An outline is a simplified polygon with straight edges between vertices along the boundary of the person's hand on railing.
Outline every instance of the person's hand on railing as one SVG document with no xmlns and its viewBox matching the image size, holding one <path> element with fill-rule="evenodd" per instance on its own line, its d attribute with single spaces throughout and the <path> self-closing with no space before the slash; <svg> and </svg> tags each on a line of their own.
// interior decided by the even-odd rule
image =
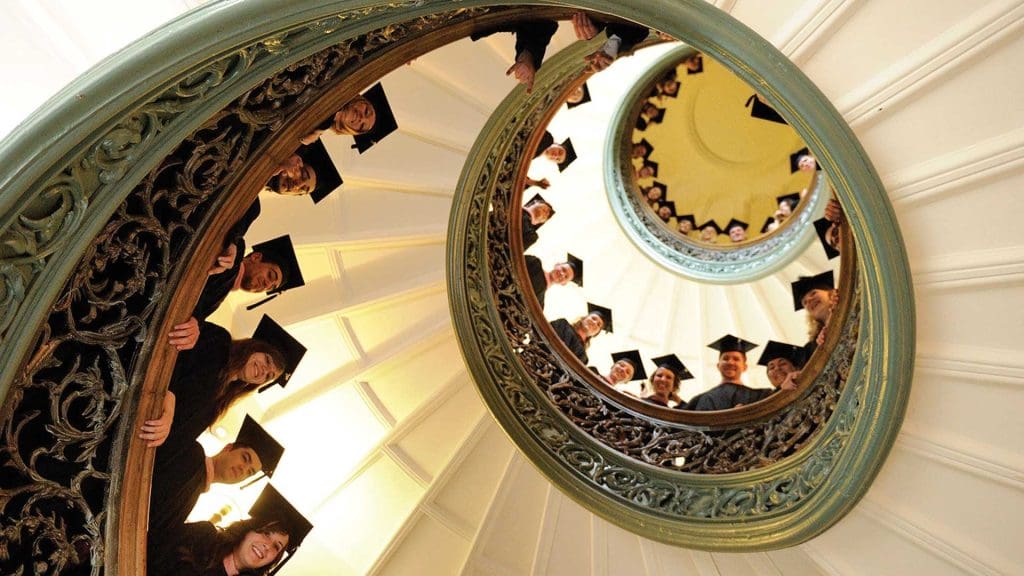
<svg viewBox="0 0 1024 576">
<path fill-rule="evenodd" d="M 528 93 L 532 93 L 536 71 L 534 66 L 532 57 L 529 52 L 524 50 L 517 58 L 515 63 L 507 70 L 506 75 L 513 75 L 518 82 L 525 85 Z"/>
<path fill-rule="evenodd" d="M 153 448 L 161 446 L 165 441 L 169 435 L 174 416 L 175 406 L 175 397 L 172 392 L 167 391 L 164 397 L 161 415 L 158 419 L 145 421 L 141 428 L 139 438 L 147 442 L 147 447 Z"/>
<path fill-rule="evenodd" d="M 799 371 L 793 371 L 795 372 L 790 372 L 780 386 L 781 390 L 788 391 L 797 390 L 796 380 L 799 376 L 801 372 Z"/>
<path fill-rule="evenodd" d="M 168 335 L 169 342 L 177 351 L 189 350 L 194 347 L 200 334 L 200 330 L 198 322 L 195 317 L 191 317 L 185 322 L 174 326 Z"/>
<path fill-rule="evenodd" d="M 208 275 L 215 275 L 227 271 L 233 267 L 237 256 L 237 248 L 233 243 L 228 245 L 222 253 L 217 256 L 215 264 L 208 271 Z"/>
<path fill-rule="evenodd" d="M 824 215 L 827 220 L 833 223 L 841 225 L 845 222 L 845 215 L 842 208 L 837 199 L 831 198 L 826 206 Z"/>
<path fill-rule="evenodd" d="M 575 34 L 578 40 L 589 40 L 593 38 L 598 34 L 598 30 L 595 24 L 585 12 L 577 12 L 572 16 L 572 21 Z"/>
</svg>

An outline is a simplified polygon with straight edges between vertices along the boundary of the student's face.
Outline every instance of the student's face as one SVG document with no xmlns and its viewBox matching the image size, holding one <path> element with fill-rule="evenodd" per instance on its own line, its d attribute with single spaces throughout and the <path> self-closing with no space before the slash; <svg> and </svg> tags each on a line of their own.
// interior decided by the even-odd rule
<svg viewBox="0 0 1024 576">
<path fill-rule="evenodd" d="M 825 321 L 828 315 L 830 304 L 830 299 L 831 291 L 823 289 L 814 289 L 809 291 L 803 296 L 802 301 L 803 306 L 811 316 L 820 321 Z"/>
<path fill-rule="evenodd" d="M 574 277 L 574 270 L 570 264 L 563 262 L 555 265 L 551 273 L 551 277 L 553 282 L 559 285 L 565 285 L 572 281 Z"/>
<path fill-rule="evenodd" d="M 357 96 L 344 105 L 335 118 L 335 129 L 341 133 L 354 135 L 363 134 L 372 129 L 375 123 L 376 118 L 375 109 L 368 99 L 362 96 Z"/>
<path fill-rule="evenodd" d="M 657 186 L 653 186 L 648 189 L 646 196 L 649 201 L 656 201 L 661 199 L 663 195 L 663 191 L 661 187 Z"/>
<path fill-rule="evenodd" d="M 530 208 L 531 222 L 534 224 L 540 224 L 545 222 L 551 217 L 551 206 L 545 203 L 538 202 L 531 205 Z"/>
<path fill-rule="evenodd" d="M 693 223 L 689 220 L 681 220 L 678 224 L 678 229 L 680 233 L 687 234 L 693 230 Z"/>
<path fill-rule="evenodd" d="M 738 381 L 741 376 L 747 369 L 746 358 L 743 353 L 737 351 L 721 352 L 717 366 L 718 370 L 724 379 Z"/>
<path fill-rule="evenodd" d="M 768 379 L 774 387 L 779 387 L 784 381 L 787 375 L 796 371 L 796 368 L 790 360 L 785 358 L 774 358 L 768 362 L 766 368 Z"/>
<path fill-rule="evenodd" d="M 261 470 L 262 464 L 258 455 L 251 447 L 229 445 L 212 457 L 215 476 L 223 483 L 234 484 L 252 476 Z"/>
<path fill-rule="evenodd" d="M 649 103 L 645 103 L 642 108 L 642 114 L 648 117 L 652 117 L 657 115 L 658 111 L 657 107 L 653 104 Z"/>
<path fill-rule="evenodd" d="M 632 379 L 634 372 L 633 364 L 623 359 L 615 362 L 612 366 L 610 372 L 610 376 L 614 383 L 626 382 Z"/>
<path fill-rule="evenodd" d="M 671 209 L 667 206 L 661 206 L 658 210 L 658 215 L 662 220 L 667 221 L 671 216 Z"/>
<path fill-rule="evenodd" d="M 276 560 L 287 546 L 289 539 L 288 535 L 282 532 L 272 532 L 265 534 L 255 531 L 249 531 L 233 551 L 236 567 L 240 570 L 250 570 L 268 566 Z"/>
<path fill-rule="evenodd" d="M 261 253 L 254 252 L 245 257 L 245 266 L 243 270 L 240 288 L 248 292 L 266 292 L 278 288 L 282 279 L 281 268 L 275 263 L 264 260 Z"/>
<path fill-rule="evenodd" d="M 710 226 L 707 226 L 701 230 L 701 240 L 706 242 L 710 242 L 714 240 L 717 236 L 717 232 L 715 228 Z"/>
<path fill-rule="evenodd" d="M 570 103 L 576 104 L 582 101 L 585 95 L 583 86 L 581 85 L 573 89 L 570 93 L 566 100 Z"/>
<path fill-rule="evenodd" d="M 677 94 L 680 84 L 678 80 L 669 80 L 662 83 L 662 92 L 667 95 L 672 96 Z"/>
<path fill-rule="evenodd" d="M 596 313 L 591 313 L 583 318 L 582 325 L 588 336 L 593 337 L 600 333 L 604 326 L 604 322 L 601 316 Z"/>
<path fill-rule="evenodd" d="M 792 208 L 789 202 L 784 200 L 779 203 L 778 208 L 778 212 L 785 216 L 789 216 L 792 212 Z"/>
<path fill-rule="evenodd" d="M 648 152 L 647 148 L 644 144 L 638 143 L 634 143 L 632 150 L 632 158 L 641 158 L 645 156 Z"/>
<path fill-rule="evenodd" d="M 813 156 L 805 155 L 801 155 L 798 160 L 798 170 L 808 172 L 816 170 L 816 160 Z"/>
<path fill-rule="evenodd" d="M 643 165 L 638 172 L 638 178 L 648 178 L 654 176 L 654 170 L 653 166 L 647 165 Z"/>
<path fill-rule="evenodd" d="M 263 352 L 253 352 L 248 358 L 242 370 L 241 379 L 248 384 L 261 385 L 268 383 L 272 381 L 281 375 L 283 368 L 276 365 L 271 355 Z"/>
<path fill-rule="evenodd" d="M 546 158 L 557 164 L 561 164 L 566 158 L 566 150 L 562 145 L 554 144 L 547 148 L 544 152 Z"/>
<path fill-rule="evenodd" d="M 734 242 L 740 242 L 746 240 L 746 230 L 740 226 L 735 226 L 729 230 L 729 235 L 730 239 Z"/>
<path fill-rule="evenodd" d="M 316 185 L 316 174 L 312 167 L 302 164 L 300 160 L 300 164 L 298 168 L 284 171 L 280 174 L 278 181 L 279 184 L 277 192 L 283 195 L 290 195 L 297 196 L 309 194 Z"/>
<path fill-rule="evenodd" d="M 670 396 L 673 391 L 674 377 L 674 373 L 670 370 L 663 367 L 659 367 L 652 376 L 652 383 L 653 389 L 656 395 L 664 397 Z"/>
</svg>

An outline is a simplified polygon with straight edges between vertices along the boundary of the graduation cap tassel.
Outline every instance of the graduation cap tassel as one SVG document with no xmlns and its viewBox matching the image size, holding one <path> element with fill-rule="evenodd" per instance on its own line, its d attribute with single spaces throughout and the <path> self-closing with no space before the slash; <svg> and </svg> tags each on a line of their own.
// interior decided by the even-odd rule
<svg viewBox="0 0 1024 576">
<path fill-rule="evenodd" d="M 246 310 L 250 311 L 274 299 L 278 296 L 278 292 L 271 295 L 253 304 L 246 306 Z"/>
<path fill-rule="evenodd" d="M 284 566 L 292 557 L 295 553 L 288 553 L 282 560 L 273 570 L 269 572 L 268 576 L 273 576 L 279 572 Z"/>
<path fill-rule="evenodd" d="M 260 474 L 256 476 L 251 480 L 245 483 L 238 488 L 241 490 L 243 490 L 251 486 L 266 476 L 266 474 L 261 472 Z"/>
</svg>

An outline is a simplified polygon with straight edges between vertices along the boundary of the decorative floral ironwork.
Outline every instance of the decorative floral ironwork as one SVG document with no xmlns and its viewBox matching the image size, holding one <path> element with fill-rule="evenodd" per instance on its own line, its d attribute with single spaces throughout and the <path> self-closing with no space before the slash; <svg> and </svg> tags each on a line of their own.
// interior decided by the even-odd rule
<svg viewBox="0 0 1024 576">
<path fill-rule="evenodd" d="M 468 306 L 475 338 L 483 354 L 489 381 L 497 385 L 501 395 L 533 437 L 566 467 L 602 491 L 638 507 L 674 518 L 735 517 L 758 515 L 794 505 L 814 492 L 829 472 L 856 412 L 856 399 L 864 382 L 847 382 L 857 343 L 860 290 L 854 285 L 854 304 L 837 347 L 807 394 L 767 420 L 722 431 L 707 432 L 656 422 L 632 415 L 595 393 L 551 348 L 529 312 L 524 295 L 513 273 L 510 233 L 517 211 L 512 187 L 529 138 L 573 77 L 567 74 L 528 99 L 493 140 L 506 144 L 492 147 L 473 181 L 466 222 L 482 223 L 465 230 L 464 258 Z M 792 476 L 752 486 L 728 487 L 689 482 L 680 472 L 703 474 L 726 474 L 771 466 L 811 442 L 822 444 Z M 843 399 L 848 414 L 823 438 L 821 432 Z M 660 472 L 644 472 L 629 464 L 629 459 L 660 467 Z M 610 452 L 598 449 L 588 438 L 602 443 Z M 494 331 L 495 316 L 504 331 Z"/>
<path fill-rule="evenodd" d="M 413 34 L 431 31 L 488 11 L 484 7 L 445 12 L 387 26 L 334 45 L 289 66 L 241 95 L 185 140 L 137 185 L 96 237 L 65 284 L 38 335 L 34 351 L 21 368 L 5 400 L 0 427 L 5 438 L 0 450 L 0 574 L 102 573 L 111 477 L 121 473 L 111 455 L 124 412 L 144 377 L 150 352 L 163 339 L 153 334 L 184 267 L 216 204 L 225 198 L 258 149 L 273 133 L 376 53 L 396 46 Z M 149 145 L 179 117 L 192 113 L 214 90 L 311 34 L 321 36 L 343 21 L 376 12 L 423 4 L 409 1 L 355 11 L 261 41 L 190 74 L 103 134 L 44 187 L 33 207 L 1 232 L 0 251 L 0 331 L 8 327 L 35 276 L 83 217 L 90 198 L 134 167 L 140 148 Z"/>
</svg>

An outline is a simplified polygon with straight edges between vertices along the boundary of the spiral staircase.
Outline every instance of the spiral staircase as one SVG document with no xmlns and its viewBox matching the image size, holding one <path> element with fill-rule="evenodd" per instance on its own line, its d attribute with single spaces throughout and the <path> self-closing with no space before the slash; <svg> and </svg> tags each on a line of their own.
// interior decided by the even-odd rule
<svg viewBox="0 0 1024 576">
<path fill-rule="evenodd" d="M 444 275 L 446 232 L 456 182 L 477 133 L 515 84 L 502 74 L 512 62 L 512 39 L 500 34 L 475 43 L 463 39 L 421 57 L 383 78 L 401 130 L 361 156 L 340 138 L 327 142 L 346 184 L 321 204 L 262 194 L 263 215 L 249 232 L 254 239 L 292 234 L 308 286 L 261 307 L 305 342 L 317 343 L 290 385 L 247 401 L 205 441 L 212 447 L 231 438 L 246 411 L 258 416 L 289 449 L 274 480 L 318 526 L 283 574 L 684 574 L 709 575 L 840 574 L 1013 574 L 1023 570 L 1024 460 L 1020 457 L 1024 321 L 1019 303 L 1024 300 L 1024 250 L 1016 220 L 1024 214 L 1024 143 L 1021 60 L 1024 55 L 1024 5 L 1017 1 L 959 2 L 816 0 L 773 2 L 769 11 L 757 0 L 723 0 L 715 4 L 778 46 L 820 87 L 849 122 L 883 178 L 900 223 L 914 278 L 918 323 L 915 384 L 902 430 L 886 464 L 865 498 L 833 528 L 802 545 L 777 551 L 742 554 L 686 550 L 638 537 L 590 513 L 552 485 L 520 454 L 488 414 L 465 368 L 450 318 Z M 636 333 L 695 352 L 683 361 L 712 371 L 713 357 L 696 352 L 726 330 L 802 341 L 802 318 L 791 313 L 787 279 L 824 269 L 824 257 L 811 250 L 780 273 L 747 287 L 723 288 L 663 280 L 637 256 L 607 269 L 607 297 L 626 291 L 642 302 L 675 302 L 669 314 L 660 306 L 638 306 L 632 315 Z M 114 49 L 200 2 L 188 0 L 149 2 L 145 11 L 110 1 L 118 19 L 97 18 L 105 9 L 23 0 L 0 25 L 11 45 L 2 67 L 18 84 L 4 92 L 0 130 L 7 132 L 45 98 Z M 244 310 L 250 299 L 233 296 L 213 320 L 237 334 L 251 333 L 260 315 Z M 560 230 L 566 242 L 588 227 L 615 226 L 601 214 Z M 563 23 L 548 50 L 549 57 L 574 42 L 570 27 Z M 608 239 L 591 247 L 593 253 L 626 254 L 630 246 Z M 595 97 L 594 122 L 613 104 Z M 695 318 L 684 331 L 665 317 Z"/>
</svg>

